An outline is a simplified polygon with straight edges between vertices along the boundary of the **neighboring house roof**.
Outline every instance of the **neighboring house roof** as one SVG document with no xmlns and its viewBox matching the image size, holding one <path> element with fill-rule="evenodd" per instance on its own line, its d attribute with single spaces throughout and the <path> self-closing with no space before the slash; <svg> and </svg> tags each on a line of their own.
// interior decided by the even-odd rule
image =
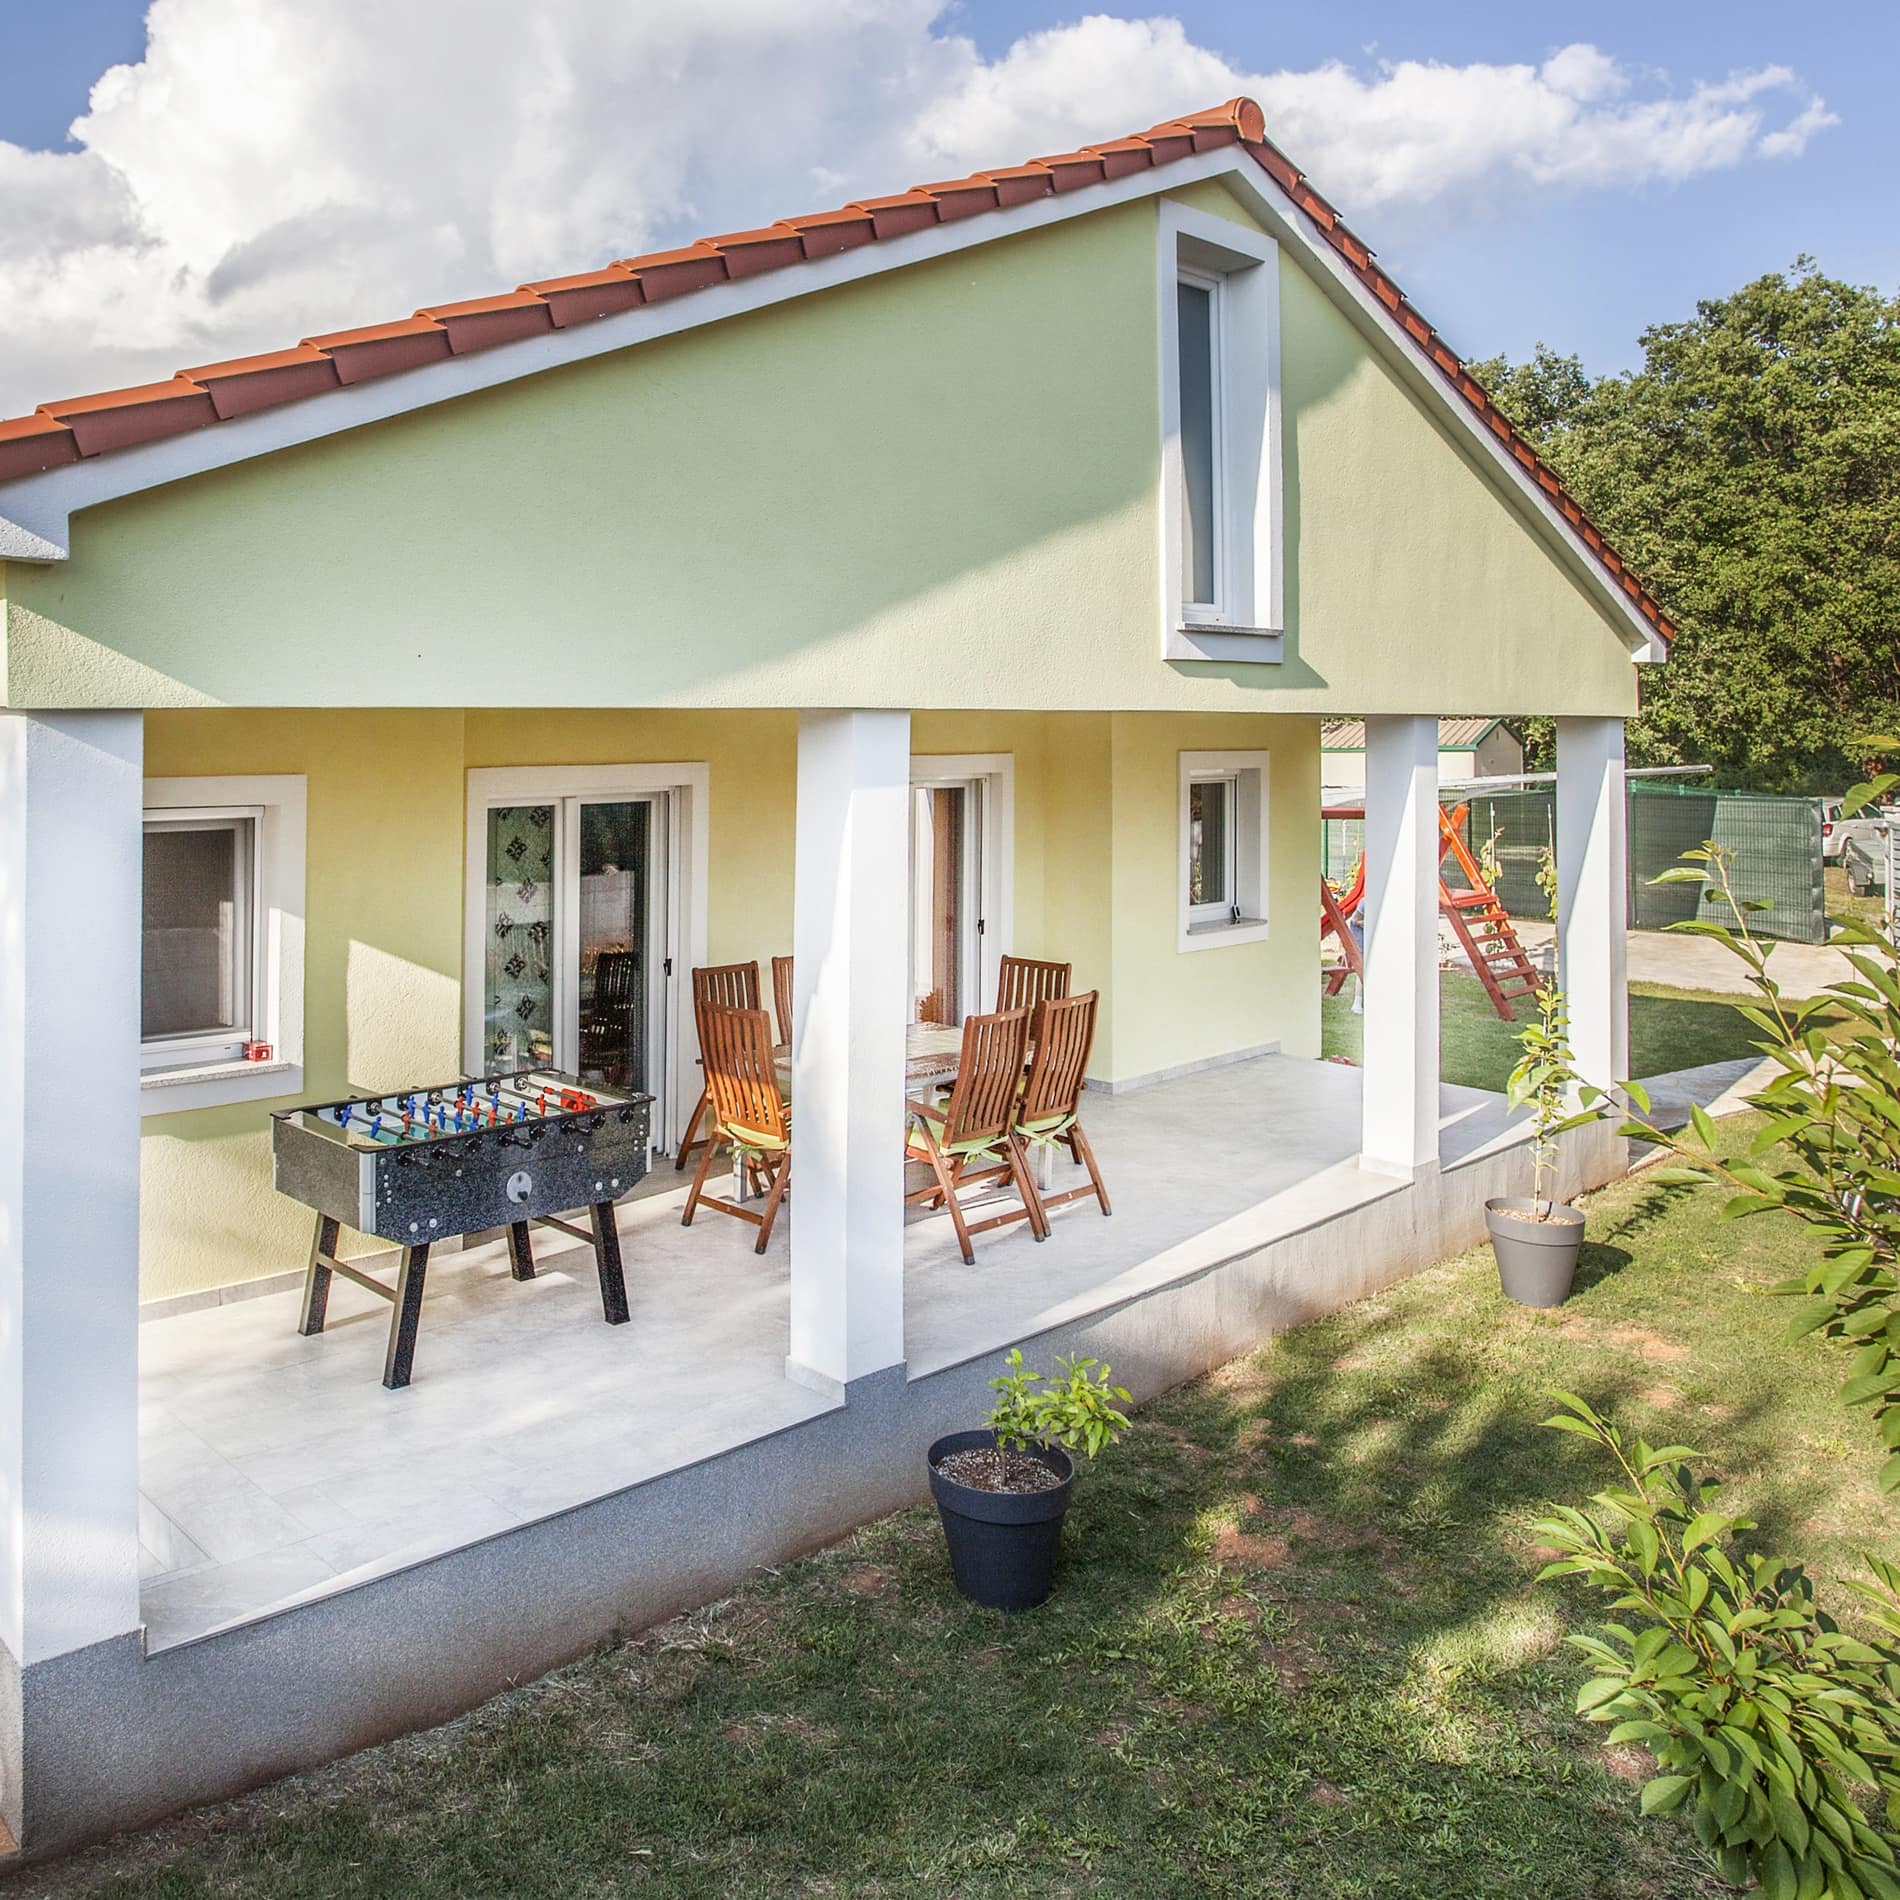
<svg viewBox="0 0 1900 1900">
<path fill-rule="evenodd" d="M 1483 716 L 1442 717 L 1438 722 L 1438 745 L 1441 750 L 1463 750 L 1475 747 L 1503 722 L 1499 717 Z M 1322 750 L 1336 752 L 1365 750 L 1365 722 L 1361 720 L 1323 721 L 1322 728 Z"/>
<path fill-rule="evenodd" d="M 1238 98 L 1124 138 L 847 205 L 616 262 L 574 275 L 544 279 L 489 296 L 430 306 L 398 320 L 303 339 L 291 348 L 180 371 L 168 381 L 42 404 L 29 416 L 0 421 L 0 484 L 391 374 L 573 326 L 941 225 L 1117 180 L 1225 145 L 1239 145 L 1281 189 L 1441 379 L 1479 417 L 1662 641 L 1673 637 L 1674 627 L 1559 480 L 1303 173 L 1266 138 L 1263 112 L 1253 99 Z"/>
</svg>

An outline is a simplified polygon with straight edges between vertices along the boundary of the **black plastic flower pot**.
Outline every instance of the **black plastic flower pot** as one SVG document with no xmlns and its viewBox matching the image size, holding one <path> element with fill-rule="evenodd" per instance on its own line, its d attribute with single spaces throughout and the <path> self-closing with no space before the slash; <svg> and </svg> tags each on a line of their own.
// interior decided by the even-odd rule
<svg viewBox="0 0 1900 1900">
<path fill-rule="evenodd" d="M 1046 1599 L 1052 1587 L 1062 1521 L 1070 1503 L 1074 1463 L 1061 1449 L 1043 1448 L 1028 1453 L 1060 1477 L 1060 1484 L 1034 1493 L 988 1491 L 961 1484 L 938 1469 L 943 1458 L 968 1449 L 994 1449 L 994 1437 L 987 1429 L 949 1434 L 932 1444 L 928 1454 L 930 1486 L 943 1524 L 957 1588 L 967 1598 L 984 1607 L 1010 1612 L 1032 1609 Z"/>
<path fill-rule="evenodd" d="M 1527 1197 L 1499 1197 L 1486 1201 L 1486 1222 L 1498 1267 L 1502 1291 L 1511 1299 L 1536 1308 L 1559 1307 L 1569 1296 L 1584 1236 L 1584 1215 L 1566 1204 L 1547 1204 L 1549 1220 L 1515 1219 L 1512 1214 L 1533 1214 L 1539 1204 Z"/>
</svg>

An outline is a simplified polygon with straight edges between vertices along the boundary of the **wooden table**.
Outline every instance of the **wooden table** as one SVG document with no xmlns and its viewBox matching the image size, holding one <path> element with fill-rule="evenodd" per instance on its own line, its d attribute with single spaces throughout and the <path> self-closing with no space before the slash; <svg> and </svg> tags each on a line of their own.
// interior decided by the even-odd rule
<svg viewBox="0 0 1900 1900">
<path fill-rule="evenodd" d="M 906 1025 L 905 1089 L 907 1096 L 916 1091 L 954 1083 L 960 1064 L 962 1033 L 961 1027 L 927 1022 L 915 1022 Z M 1033 1162 L 1039 1187 L 1048 1188 L 1052 1182 L 1053 1152 L 1044 1145 L 1035 1150 Z M 775 1063 L 782 1072 L 781 1080 L 789 1085 L 791 1054 L 790 1044 L 777 1044 L 774 1049 Z M 735 1197 L 743 1199 L 743 1168 L 735 1166 Z"/>
</svg>

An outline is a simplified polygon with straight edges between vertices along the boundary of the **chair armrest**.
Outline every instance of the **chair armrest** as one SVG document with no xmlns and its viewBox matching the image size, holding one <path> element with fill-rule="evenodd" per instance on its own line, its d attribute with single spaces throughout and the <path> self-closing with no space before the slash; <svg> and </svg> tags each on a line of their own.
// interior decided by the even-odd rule
<svg viewBox="0 0 1900 1900">
<path fill-rule="evenodd" d="M 906 1109 L 921 1117 L 941 1125 L 945 1119 L 943 1112 L 938 1108 L 914 1098 L 906 1097 Z"/>
</svg>

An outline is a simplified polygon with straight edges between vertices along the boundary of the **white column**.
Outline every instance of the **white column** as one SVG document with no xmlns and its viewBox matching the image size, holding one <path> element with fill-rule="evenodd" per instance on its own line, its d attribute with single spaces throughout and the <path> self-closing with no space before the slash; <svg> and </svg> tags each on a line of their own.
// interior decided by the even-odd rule
<svg viewBox="0 0 1900 1900">
<path fill-rule="evenodd" d="M 142 715 L 137 712 L 0 714 L 0 1639 L 26 1665 L 135 1629 L 139 1620 L 137 1549 L 137 1362 Z"/>
<path fill-rule="evenodd" d="M 1621 719 L 1568 717 L 1557 719 L 1556 855 L 1559 893 L 1558 941 L 1559 979 L 1567 1000 L 1575 1068 L 1582 1079 L 1608 1090 L 1629 1074 L 1627 979 L 1627 809 L 1625 799 L 1624 727 Z"/>
<path fill-rule="evenodd" d="M 903 1085 L 905 1049 L 910 719 L 908 712 L 848 711 L 799 715 L 794 916 L 793 1169 L 791 1184 L 790 1376 L 826 1391 L 903 1361 Z"/>
<path fill-rule="evenodd" d="M 1438 1162 L 1439 1015 L 1437 719 L 1383 716 L 1366 720 L 1366 904 L 1362 1156 L 1369 1163 L 1408 1172 Z"/>
</svg>

